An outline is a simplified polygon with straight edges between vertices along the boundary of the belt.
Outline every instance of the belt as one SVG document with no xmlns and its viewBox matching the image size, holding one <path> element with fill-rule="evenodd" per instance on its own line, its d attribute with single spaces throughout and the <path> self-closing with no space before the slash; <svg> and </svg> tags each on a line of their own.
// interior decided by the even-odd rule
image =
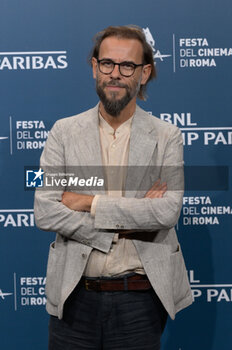
<svg viewBox="0 0 232 350">
<path fill-rule="evenodd" d="M 148 279 L 147 276 L 143 275 L 133 275 L 133 276 L 121 278 L 104 279 L 98 278 L 99 279 L 94 279 L 82 278 L 86 290 L 99 291 L 124 291 L 147 290 L 151 288 L 151 284 Z"/>
</svg>

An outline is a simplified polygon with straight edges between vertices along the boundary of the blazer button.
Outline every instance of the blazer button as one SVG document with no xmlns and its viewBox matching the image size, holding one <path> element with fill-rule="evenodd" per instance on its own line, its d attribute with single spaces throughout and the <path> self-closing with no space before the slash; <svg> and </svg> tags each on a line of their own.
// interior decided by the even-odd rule
<svg viewBox="0 0 232 350">
<path fill-rule="evenodd" d="M 125 227 L 122 225 L 119 227 L 122 229 Z"/>
<path fill-rule="evenodd" d="M 87 258 L 87 255 L 84 253 L 82 253 L 82 258 L 85 259 Z"/>
<path fill-rule="evenodd" d="M 116 228 L 119 228 L 121 226 L 118 224 L 116 224 Z"/>
</svg>

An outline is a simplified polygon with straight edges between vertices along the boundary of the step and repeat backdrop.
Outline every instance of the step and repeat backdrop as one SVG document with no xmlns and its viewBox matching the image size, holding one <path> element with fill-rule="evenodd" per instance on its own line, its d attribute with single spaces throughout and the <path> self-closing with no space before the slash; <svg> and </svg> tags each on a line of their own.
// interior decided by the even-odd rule
<svg viewBox="0 0 232 350">
<path fill-rule="evenodd" d="M 90 67 L 87 62 L 94 34 L 109 25 L 137 24 L 143 28 L 154 52 L 158 77 L 148 88 L 148 101 L 139 103 L 141 107 L 161 119 L 178 126 L 183 134 L 186 169 L 188 175 L 181 216 L 177 226 L 178 237 L 182 245 L 195 303 L 178 314 L 175 321 L 169 320 L 163 337 L 162 350 L 229 350 L 232 346 L 231 326 L 232 322 L 232 195 L 231 178 L 232 156 L 232 120 L 231 116 L 232 102 L 232 44 L 231 37 L 232 3 L 228 0 L 183 1 L 121 0 L 88 0 L 84 1 L 68 0 L 12 1 L 0 0 L 0 224 L 0 348 L 4 350 L 42 350 L 47 348 L 47 330 L 48 316 L 45 310 L 45 279 L 48 248 L 55 234 L 41 231 L 35 227 L 33 208 L 34 191 L 25 189 L 25 167 L 39 169 L 39 159 L 51 127 L 57 119 L 76 114 L 94 106 L 98 101 Z M 201 180 L 203 173 L 205 179 L 203 187 Z"/>
</svg>

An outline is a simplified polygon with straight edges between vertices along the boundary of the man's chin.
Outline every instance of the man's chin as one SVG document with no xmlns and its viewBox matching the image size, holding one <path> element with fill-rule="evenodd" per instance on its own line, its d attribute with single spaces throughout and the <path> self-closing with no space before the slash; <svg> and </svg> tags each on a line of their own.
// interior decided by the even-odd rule
<svg viewBox="0 0 232 350">
<path fill-rule="evenodd" d="M 102 103 L 106 112 L 113 117 L 118 117 L 123 109 L 126 107 L 129 102 L 130 101 L 123 101 L 120 99 L 117 101 L 109 101 L 109 99 L 106 103 L 106 101 L 103 102 L 102 100 Z"/>
</svg>

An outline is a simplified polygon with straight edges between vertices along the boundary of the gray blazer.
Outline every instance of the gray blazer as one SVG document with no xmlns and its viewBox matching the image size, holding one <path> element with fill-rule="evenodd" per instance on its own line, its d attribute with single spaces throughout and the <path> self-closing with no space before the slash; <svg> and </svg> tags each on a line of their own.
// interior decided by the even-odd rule
<svg viewBox="0 0 232 350">
<path fill-rule="evenodd" d="M 61 203 L 62 191 L 46 191 L 37 189 L 35 197 L 35 218 L 37 226 L 43 230 L 57 232 L 56 241 L 51 244 L 48 261 L 46 291 L 48 313 L 62 318 L 64 303 L 81 278 L 92 249 L 97 249 L 105 253 L 109 252 L 114 234 L 119 229 L 132 229 L 136 231 L 131 237 L 141 260 L 148 278 L 171 318 L 175 319 L 175 313 L 192 303 L 192 295 L 180 246 L 178 242 L 174 227 L 177 223 L 182 205 L 183 190 L 182 186 L 183 176 L 183 161 L 182 157 L 183 149 L 181 132 L 173 125 L 162 121 L 155 117 L 150 115 L 137 106 L 132 124 L 126 188 L 130 188 L 121 199 L 107 196 L 104 191 L 90 190 L 91 195 L 102 194 L 97 202 L 96 213 L 94 218 L 87 212 L 79 212 L 71 210 Z M 51 130 L 41 157 L 41 168 L 46 171 L 46 166 L 58 166 L 65 172 L 67 165 L 78 166 L 102 165 L 98 120 L 98 105 L 96 107 L 78 115 L 58 120 Z M 145 194 L 159 177 L 168 183 L 168 189 L 163 198 L 144 198 Z M 157 166 L 154 175 L 149 175 L 146 184 L 141 187 L 148 166 Z M 135 171 L 133 165 L 140 171 Z"/>
</svg>

